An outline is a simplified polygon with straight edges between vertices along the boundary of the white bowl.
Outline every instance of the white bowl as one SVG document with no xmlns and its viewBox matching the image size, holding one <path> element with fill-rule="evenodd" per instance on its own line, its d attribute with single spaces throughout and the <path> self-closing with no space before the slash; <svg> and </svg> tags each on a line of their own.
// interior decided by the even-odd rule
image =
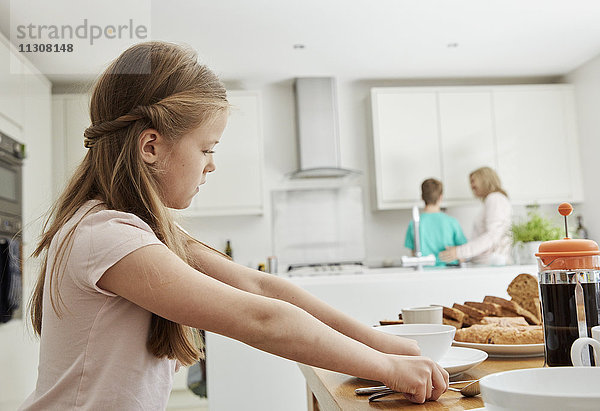
<svg viewBox="0 0 600 411">
<path fill-rule="evenodd" d="M 449 350 L 453 340 L 456 328 L 450 325 L 434 324 L 402 324 L 398 325 L 388 325 L 375 327 L 375 329 L 385 333 L 399 336 L 411 339 L 416 340 L 421 350 L 421 355 L 426 356 L 437 362 L 440 361 Z"/>
<path fill-rule="evenodd" d="M 553 367 L 507 371 L 489 375 L 480 380 L 481 391 L 486 410 L 524 410 L 528 411 L 537 410 L 551 411 L 574 410 L 600 410 L 600 367 Z"/>
</svg>

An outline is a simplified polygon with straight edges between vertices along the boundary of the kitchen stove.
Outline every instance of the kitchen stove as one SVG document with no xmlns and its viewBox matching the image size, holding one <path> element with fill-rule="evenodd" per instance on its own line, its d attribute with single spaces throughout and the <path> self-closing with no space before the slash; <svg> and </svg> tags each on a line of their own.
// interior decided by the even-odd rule
<svg viewBox="0 0 600 411">
<path fill-rule="evenodd" d="M 294 276 L 325 276 L 336 275 L 359 274 L 364 274 L 364 267 L 361 262 L 343 262 L 341 263 L 306 264 L 290 265 L 286 274 L 291 277 Z"/>
</svg>

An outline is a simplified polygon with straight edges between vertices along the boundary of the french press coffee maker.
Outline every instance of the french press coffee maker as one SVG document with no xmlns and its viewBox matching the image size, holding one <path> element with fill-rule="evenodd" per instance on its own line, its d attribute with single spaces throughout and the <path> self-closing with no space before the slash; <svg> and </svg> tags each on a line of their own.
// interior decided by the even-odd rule
<svg viewBox="0 0 600 411">
<path fill-rule="evenodd" d="M 548 366 L 572 366 L 570 353 L 573 342 L 580 337 L 591 337 L 591 328 L 600 323 L 599 309 L 600 305 L 600 252 L 597 242 L 586 239 L 572 239 L 568 237 L 567 224 L 567 216 L 571 214 L 573 209 L 569 203 L 562 203 L 558 208 L 559 213 L 565 217 L 565 239 L 542 242 L 536 255 L 538 264 L 545 346 L 545 361 Z M 584 365 L 592 365 L 593 359 L 585 349 L 581 359 Z"/>
</svg>

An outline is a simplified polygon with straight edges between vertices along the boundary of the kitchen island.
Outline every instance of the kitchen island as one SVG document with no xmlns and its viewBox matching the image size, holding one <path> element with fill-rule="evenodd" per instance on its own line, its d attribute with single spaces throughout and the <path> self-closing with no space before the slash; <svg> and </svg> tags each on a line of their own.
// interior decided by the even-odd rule
<svg viewBox="0 0 600 411">
<path fill-rule="evenodd" d="M 455 302 L 480 301 L 488 294 L 508 298 L 506 287 L 518 273 L 529 273 L 537 276 L 537 267 L 533 265 L 524 266 L 480 267 L 417 271 L 391 268 L 367 270 L 362 274 L 307 277 L 289 277 L 291 281 L 333 306 L 367 325 L 374 325 L 384 319 L 396 319 L 403 307 L 436 304 L 451 305 Z M 296 363 L 255 349 L 237 341 L 208 332 L 206 341 L 207 367 L 207 384 L 209 407 L 211 411 L 231 410 L 235 409 L 305 411 L 308 405 L 305 380 Z"/>
</svg>

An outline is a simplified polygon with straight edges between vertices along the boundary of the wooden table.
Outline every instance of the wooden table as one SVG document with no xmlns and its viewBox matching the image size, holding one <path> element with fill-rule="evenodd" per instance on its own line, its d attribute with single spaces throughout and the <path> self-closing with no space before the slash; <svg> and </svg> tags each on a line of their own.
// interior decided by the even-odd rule
<svg viewBox="0 0 600 411">
<path fill-rule="evenodd" d="M 400 393 L 369 403 L 368 396 L 358 396 L 353 392 L 356 388 L 382 385 L 379 383 L 360 379 L 346 375 L 300 364 L 298 364 L 307 382 L 309 411 L 349 411 L 406 409 L 433 410 L 458 410 L 480 408 L 484 406 L 481 396 L 469 398 L 464 397 L 458 392 L 449 391 L 445 393 L 436 401 L 423 404 L 414 404 L 404 398 Z M 535 368 L 544 366 L 544 356 L 531 358 L 513 359 L 489 358 L 481 364 L 457 377 L 450 379 L 454 381 L 476 379 L 492 373 L 516 369 Z"/>
</svg>

